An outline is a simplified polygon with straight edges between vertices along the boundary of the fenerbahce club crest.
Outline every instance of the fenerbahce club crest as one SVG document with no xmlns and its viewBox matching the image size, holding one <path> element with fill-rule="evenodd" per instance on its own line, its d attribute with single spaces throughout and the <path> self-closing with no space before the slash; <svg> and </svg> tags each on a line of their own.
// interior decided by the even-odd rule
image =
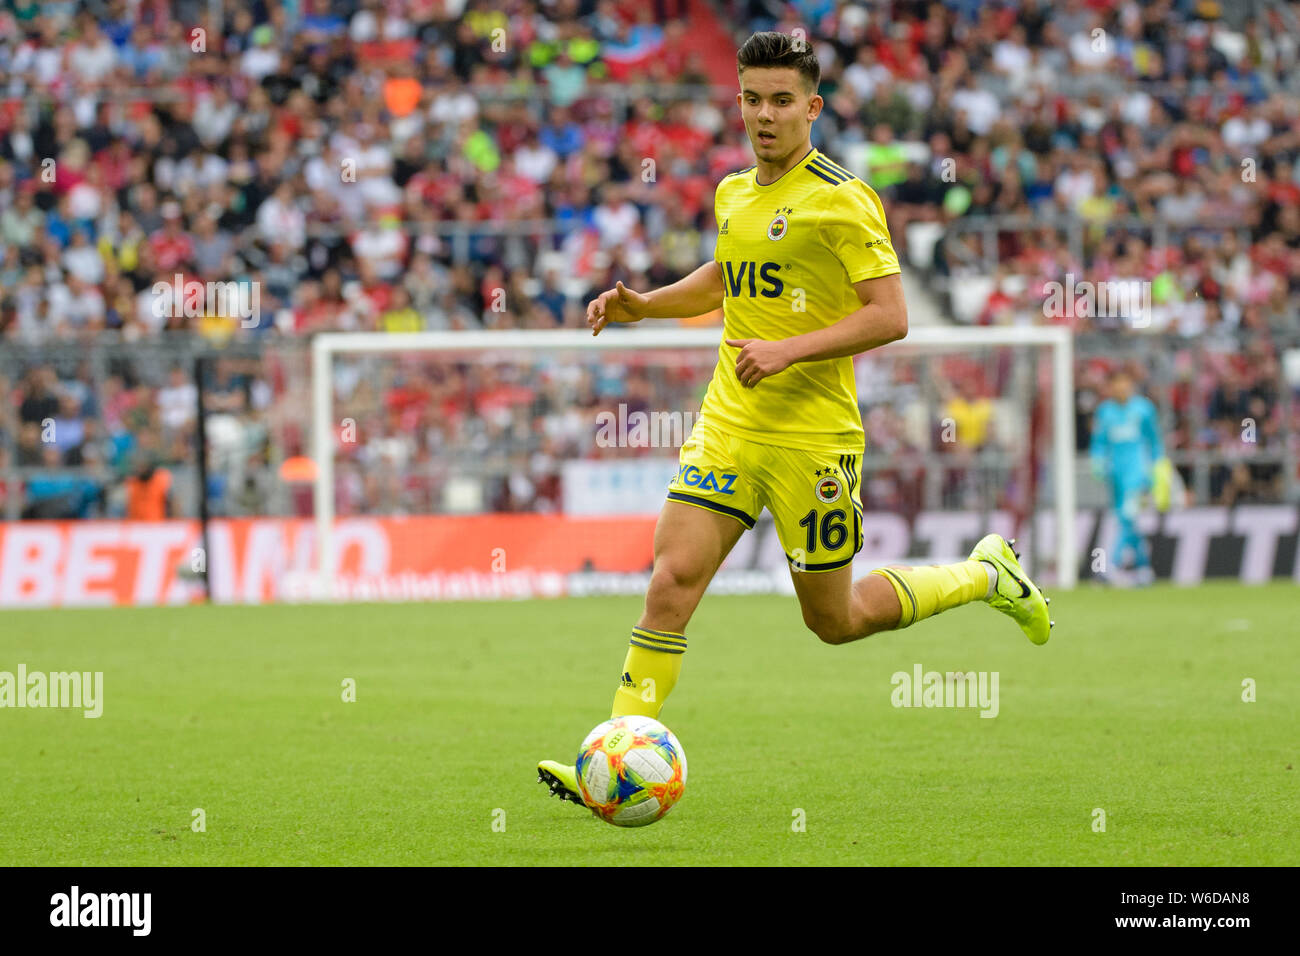
<svg viewBox="0 0 1300 956">
<path fill-rule="evenodd" d="M 777 209 L 777 215 L 769 225 L 767 232 L 767 238 L 774 241 L 782 238 L 787 234 L 789 222 L 788 215 L 793 211 L 789 208 Z"/>
<path fill-rule="evenodd" d="M 816 496 L 823 504 L 829 504 L 838 500 L 842 496 L 843 486 L 841 480 L 831 473 L 833 469 L 818 472 L 814 486 Z"/>
</svg>

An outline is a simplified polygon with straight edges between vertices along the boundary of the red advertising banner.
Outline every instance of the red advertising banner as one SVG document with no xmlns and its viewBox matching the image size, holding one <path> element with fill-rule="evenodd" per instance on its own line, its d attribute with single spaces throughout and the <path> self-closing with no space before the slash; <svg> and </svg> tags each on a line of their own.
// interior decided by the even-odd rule
<svg viewBox="0 0 1300 956">
<path fill-rule="evenodd" d="M 0 523 L 0 608 L 183 604 L 203 600 L 199 572 L 207 568 L 215 602 L 232 603 L 321 600 L 414 601 L 449 599 L 513 599 L 567 595 L 644 593 L 652 563 L 655 516 L 501 514 L 497 515 L 341 518 L 333 530 L 339 569 L 327 594 L 315 572 L 315 528 L 311 520 L 272 518 L 220 519 L 210 525 L 207 552 L 200 548 L 198 522 L 73 521 Z M 1300 582 L 1300 509 L 1293 505 L 1244 505 L 1231 509 L 1211 507 L 1140 516 L 1139 529 L 1149 537 L 1156 574 L 1181 585 L 1195 585 L 1207 578 L 1230 578 L 1252 583 L 1281 578 Z M 1054 545 L 1052 514 L 1038 514 L 1032 528 L 1017 524 L 1010 514 L 936 511 L 919 513 L 910 521 L 889 512 L 867 512 L 862 521 L 864 546 L 854 562 L 855 576 L 887 563 L 942 563 L 961 559 L 971 543 L 987 530 L 1021 538 L 1027 555 L 1050 556 Z M 711 585 L 712 593 L 793 593 L 786 558 L 767 515 L 734 548 Z M 1080 565 L 1085 573 L 1116 537 L 1115 516 L 1084 508 L 1078 512 L 1076 526 Z"/>
<path fill-rule="evenodd" d="M 112 521 L 26 522 L 0 525 L 0 607 L 185 604 L 201 599 L 196 572 L 206 567 L 218 602 L 255 603 L 321 597 L 314 578 L 315 529 L 312 521 L 271 518 L 217 520 L 211 523 L 207 553 L 201 549 L 197 521 L 138 522 Z M 340 519 L 334 528 L 339 567 L 338 597 L 373 600 L 533 596 L 564 593 L 564 575 L 569 572 L 647 572 L 652 558 L 654 517 L 582 518 L 530 514 Z"/>
</svg>

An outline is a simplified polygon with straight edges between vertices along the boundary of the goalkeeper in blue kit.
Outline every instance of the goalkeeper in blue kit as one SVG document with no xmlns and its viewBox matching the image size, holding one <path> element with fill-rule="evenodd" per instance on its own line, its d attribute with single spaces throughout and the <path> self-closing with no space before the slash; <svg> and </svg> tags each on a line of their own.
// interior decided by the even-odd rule
<svg viewBox="0 0 1300 956">
<path fill-rule="evenodd" d="M 1111 551 L 1114 567 L 1132 567 L 1138 584 L 1147 585 L 1154 579 L 1147 542 L 1138 530 L 1137 521 L 1144 495 L 1151 494 L 1158 509 L 1162 511 L 1168 507 L 1171 470 L 1160 433 L 1157 409 L 1151 400 L 1135 393 L 1135 383 L 1127 372 L 1119 370 L 1110 379 L 1110 397 L 1096 409 L 1093 422 L 1090 455 L 1094 477 L 1108 484 L 1118 523 L 1118 538 Z"/>
</svg>

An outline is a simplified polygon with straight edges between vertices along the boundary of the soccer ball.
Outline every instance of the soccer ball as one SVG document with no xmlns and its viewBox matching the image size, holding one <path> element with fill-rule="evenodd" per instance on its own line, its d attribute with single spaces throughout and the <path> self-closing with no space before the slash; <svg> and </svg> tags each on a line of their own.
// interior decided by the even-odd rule
<svg viewBox="0 0 1300 956">
<path fill-rule="evenodd" d="M 576 761 L 576 775 L 583 799 L 596 815 L 615 826 L 636 827 L 648 825 L 663 817 L 683 795 L 687 774 L 687 762 L 683 748 L 673 733 L 654 718 L 633 715 L 613 718 L 596 726 L 582 743 Z"/>
</svg>

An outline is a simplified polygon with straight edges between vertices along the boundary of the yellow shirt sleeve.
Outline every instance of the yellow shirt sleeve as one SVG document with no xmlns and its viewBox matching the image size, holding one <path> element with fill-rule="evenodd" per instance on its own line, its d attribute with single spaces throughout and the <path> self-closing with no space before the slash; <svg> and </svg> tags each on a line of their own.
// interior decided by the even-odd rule
<svg viewBox="0 0 1300 956">
<path fill-rule="evenodd" d="M 819 228 L 825 244 L 844 267 L 850 282 L 881 277 L 901 272 L 897 256 L 889 236 L 882 204 L 872 189 L 860 181 L 854 180 L 833 191 L 835 201 L 824 210 L 819 219 Z"/>
</svg>

